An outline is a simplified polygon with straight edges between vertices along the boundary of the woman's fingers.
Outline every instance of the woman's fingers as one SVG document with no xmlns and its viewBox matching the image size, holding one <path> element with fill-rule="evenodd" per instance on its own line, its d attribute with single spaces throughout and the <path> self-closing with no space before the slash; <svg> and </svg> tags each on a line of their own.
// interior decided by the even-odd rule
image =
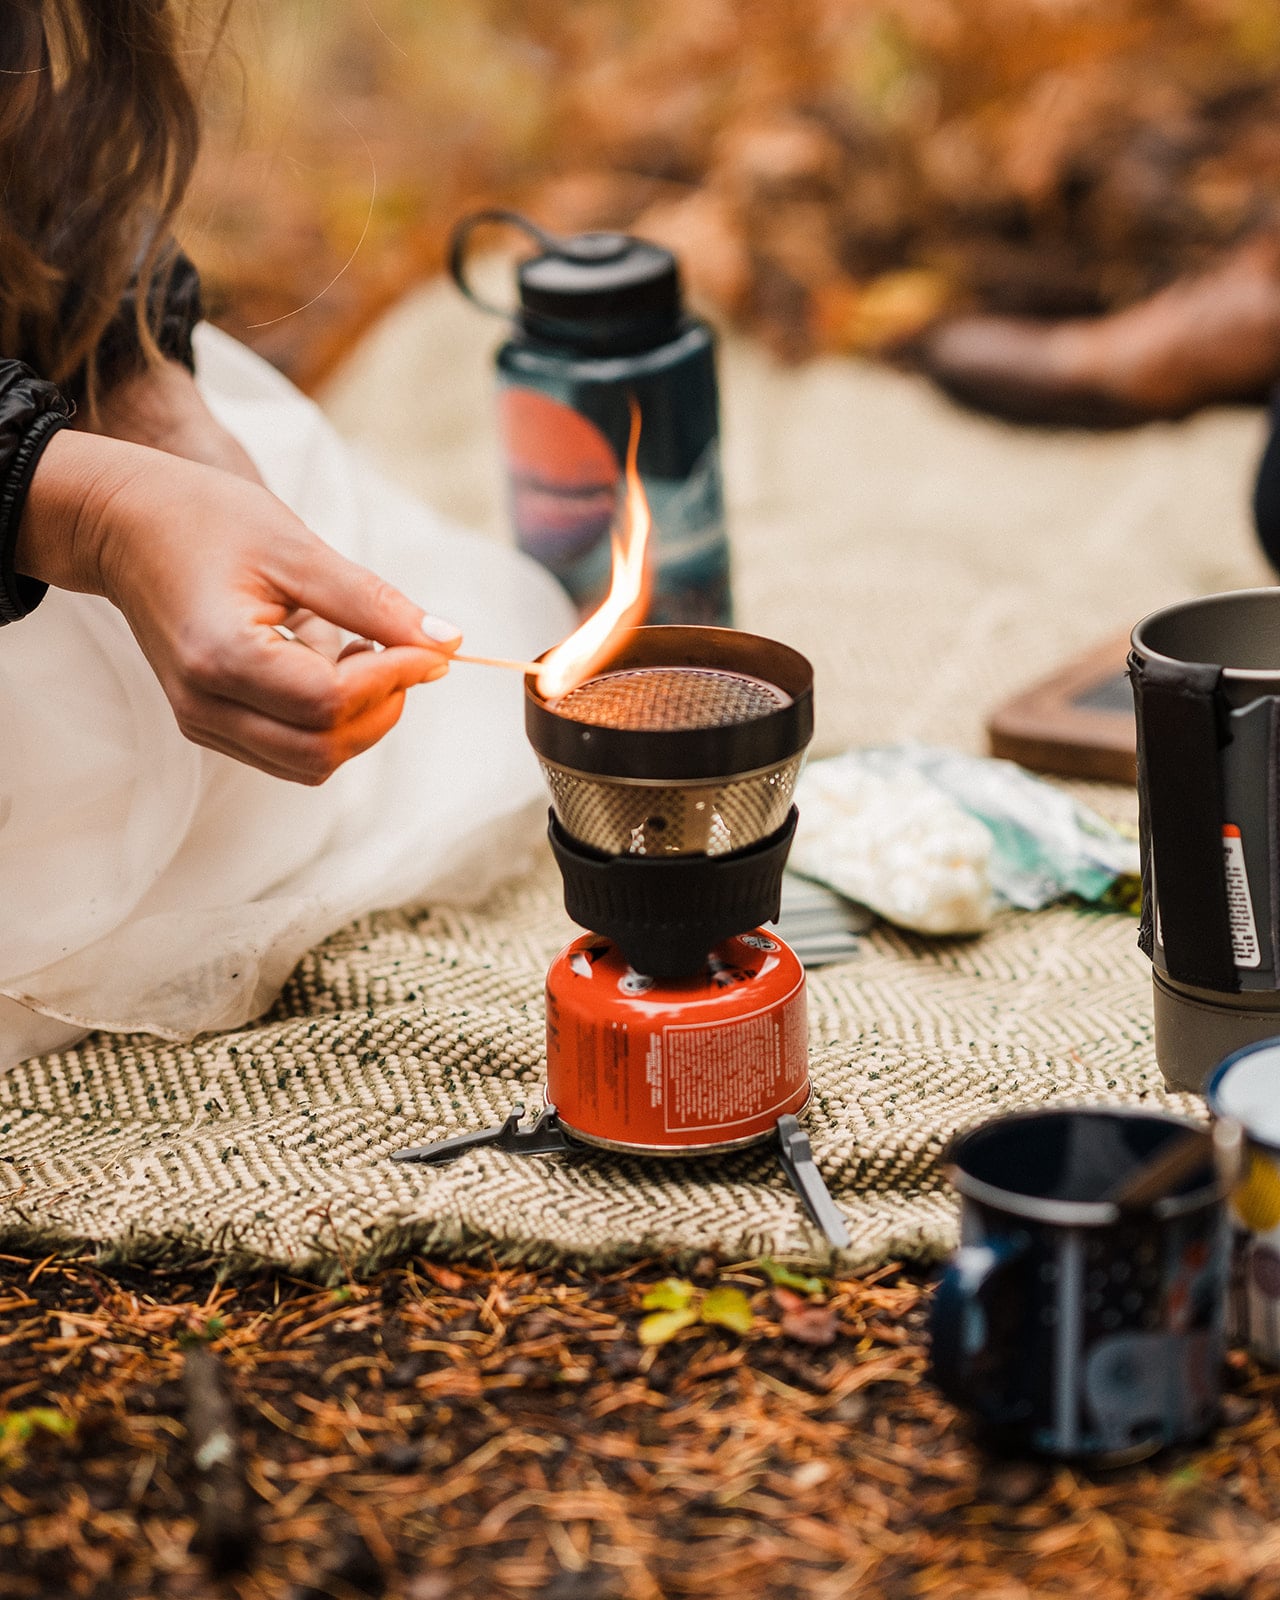
<svg viewBox="0 0 1280 1600">
<path fill-rule="evenodd" d="M 288 634 L 333 660 L 338 659 L 344 647 L 346 636 L 342 629 L 306 610 L 297 610 L 284 619 L 277 627 L 278 632 L 284 629 Z"/>
<path fill-rule="evenodd" d="M 461 631 L 450 622 L 430 616 L 391 585 L 367 569 L 344 558 L 317 539 L 306 547 L 282 552 L 284 589 L 292 603 L 350 632 L 385 645 L 425 645 L 443 653 L 452 653 L 461 642 Z"/>
<path fill-rule="evenodd" d="M 283 638 L 272 628 L 258 627 L 230 645 L 216 646 L 201 660 L 188 659 L 171 696 L 184 729 L 187 721 L 181 700 L 217 699 L 241 705 L 277 721 L 316 731 L 333 730 L 367 713 L 391 694 L 443 677 L 448 669 L 448 657 L 428 648 L 403 646 L 344 654 L 337 662 L 297 640 Z"/>
<path fill-rule="evenodd" d="M 397 723 L 404 707 L 405 691 L 395 691 L 351 721 L 333 729 L 310 730 L 279 722 L 243 706 L 206 697 L 193 706 L 183 724 L 183 734 L 197 743 L 247 763 L 274 776 L 313 786 L 323 783 L 344 762 L 370 748 Z"/>
</svg>

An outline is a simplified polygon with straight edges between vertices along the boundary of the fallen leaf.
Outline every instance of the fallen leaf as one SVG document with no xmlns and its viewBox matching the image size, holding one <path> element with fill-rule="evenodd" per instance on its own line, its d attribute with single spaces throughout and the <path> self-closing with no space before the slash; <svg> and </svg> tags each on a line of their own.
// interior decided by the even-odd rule
<svg viewBox="0 0 1280 1600">
<path fill-rule="evenodd" d="M 887 273 L 861 285 L 845 280 L 821 284 L 814 294 L 813 311 L 816 338 L 826 347 L 848 352 L 875 353 L 887 351 L 910 340 L 946 310 L 953 297 L 953 286 L 938 272 L 923 268 L 910 268 Z"/>
<path fill-rule="evenodd" d="M 691 1304 L 697 1292 L 694 1285 L 686 1280 L 668 1278 L 650 1287 L 642 1299 L 642 1307 L 647 1310 L 668 1311 L 682 1310 Z"/>
<path fill-rule="evenodd" d="M 690 1307 L 679 1309 L 658 1311 L 643 1319 L 639 1328 L 639 1341 L 646 1346 L 653 1346 L 668 1343 L 682 1330 L 698 1321 L 698 1312 Z"/>
<path fill-rule="evenodd" d="M 724 1285 L 714 1288 L 707 1293 L 700 1308 L 700 1318 L 703 1323 L 723 1326 L 739 1334 L 748 1334 L 754 1323 L 754 1314 L 746 1296 L 741 1290 L 731 1286 Z"/>
<path fill-rule="evenodd" d="M 24 1410 L 0 1414 L 0 1459 L 7 1457 L 21 1459 L 23 1447 L 39 1431 L 62 1437 L 68 1437 L 75 1432 L 75 1419 L 58 1410 L 50 1407 L 35 1407 Z"/>
<path fill-rule="evenodd" d="M 818 1277 L 803 1275 L 768 1257 L 763 1257 L 758 1264 L 761 1270 L 773 1285 L 795 1290 L 806 1295 L 817 1295 L 825 1292 L 827 1287 L 826 1281 Z"/>
<path fill-rule="evenodd" d="M 802 1308 L 790 1310 L 782 1317 L 781 1328 L 784 1336 L 794 1341 L 817 1348 L 829 1347 L 837 1338 L 837 1326 L 834 1310 L 828 1306 L 808 1305 Z"/>
</svg>

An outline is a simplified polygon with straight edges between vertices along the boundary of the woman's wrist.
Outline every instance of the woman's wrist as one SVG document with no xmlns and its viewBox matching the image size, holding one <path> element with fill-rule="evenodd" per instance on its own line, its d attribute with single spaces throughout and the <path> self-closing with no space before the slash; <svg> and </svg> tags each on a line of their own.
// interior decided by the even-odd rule
<svg viewBox="0 0 1280 1600">
<path fill-rule="evenodd" d="M 104 547 L 113 505 L 146 468 L 149 452 L 143 446 L 63 428 L 47 442 L 29 486 L 14 554 L 14 568 L 20 574 L 63 589 L 92 593 L 104 593 Z"/>
</svg>

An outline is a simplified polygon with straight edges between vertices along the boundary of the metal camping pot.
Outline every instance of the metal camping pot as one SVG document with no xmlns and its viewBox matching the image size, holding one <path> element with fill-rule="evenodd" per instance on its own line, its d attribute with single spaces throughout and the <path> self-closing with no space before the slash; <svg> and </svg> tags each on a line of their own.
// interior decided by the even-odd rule
<svg viewBox="0 0 1280 1600">
<path fill-rule="evenodd" d="M 1136 706 L 1143 893 L 1139 943 L 1153 964 L 1156 1058 L 1169 1087 L 1201 1091 L 1218 1062 L 1247 1045 L 1280 1033 L 1280 794 L 1280 589 L 1222 593 L 1168 607 L 1145 618 L 1133 629 L 1130 668 Z"/>
</svg>

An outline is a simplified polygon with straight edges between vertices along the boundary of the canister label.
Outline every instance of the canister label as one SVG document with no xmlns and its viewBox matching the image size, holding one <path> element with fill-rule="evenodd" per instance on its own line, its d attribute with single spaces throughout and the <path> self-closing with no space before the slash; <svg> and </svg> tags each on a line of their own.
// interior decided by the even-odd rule
<svg viewBox="0 0 1280 1600">
<path fill-rule="evenodd" d="M 805 1046 L 805 1006 L 783 1004 L 723 1024 L 666 1026 L 651 1040 L 647 1075 L 659 1089 L 665 1130 L 676 1134 L 711 1131 L 722 1133 L 739 1123 L 784 1111 L 795 1087 L 788 1065 Z"/>
</svg>

